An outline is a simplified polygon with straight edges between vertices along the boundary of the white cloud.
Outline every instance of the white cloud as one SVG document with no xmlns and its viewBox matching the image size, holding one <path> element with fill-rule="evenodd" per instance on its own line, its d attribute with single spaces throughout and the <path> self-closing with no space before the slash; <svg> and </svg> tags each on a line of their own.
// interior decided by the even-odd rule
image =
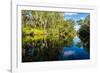
<svg viewBox="0 0 100 73">
<path fill-rule="evenodd" d="M 80 17 L 80 19 L 84 20 L 86 18 L 84 17 Z"/>
<path fill-rule="evenodd" d="M 77 15 L 79 13 L 64 13 L 64 15 Z"/>
<path fill-rule="evenodd" d="M 75 25 L 74 27 L 77 32 L 80 28 L 80 26 L 79 25 Z"/>
</svg>

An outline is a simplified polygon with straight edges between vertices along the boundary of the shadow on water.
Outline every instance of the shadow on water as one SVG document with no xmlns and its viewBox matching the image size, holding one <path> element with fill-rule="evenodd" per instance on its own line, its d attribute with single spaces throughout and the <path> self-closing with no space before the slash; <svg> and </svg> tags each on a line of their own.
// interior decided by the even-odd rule
<svg viewBox="0 0 100 73">
<path fill-rule="evenodd" d="M 58 58 L 61 60 L 76 60 L 85 59 L 89 59 L 89 54 L 85 49 L 87 48 L 84 48 L 81 41 L 79 37 L 76 36 L 75 38 L 74 36 L 73 43 L 72 45 L 68 47 L 69 46 L 64 46 L 63 50 L 63 54 Z"/>
<path fill-rule="evenodd" d="M 66 45 L 66 41 L 67 42 L 64 38 L 63 40 L 55 37 L 56 38 L 51 39 L 48 37 L 43 38 L 32 41 L 34 42 L 28 43 L 27 43 L 26 47 L 27 49 L 22 48 L 24 49 L 23 50 L 22 57 L 23 55 L 22 61 L 25 62 L 32 62 L 39 61 L 37 62 L 42 61 L 50 61 L 65 60 L 78 60 L 85 59 L 89 59 L 89 57 L 90 57 L 88 53 L 82 45 L 82 43 L 80 39 L 78 38 L 80 37 L 75 36 L 73 40 L 69 42 L 69 40 L 67 44 L 71 43 L 71 44 L 70 46 Z"/>
</svg>

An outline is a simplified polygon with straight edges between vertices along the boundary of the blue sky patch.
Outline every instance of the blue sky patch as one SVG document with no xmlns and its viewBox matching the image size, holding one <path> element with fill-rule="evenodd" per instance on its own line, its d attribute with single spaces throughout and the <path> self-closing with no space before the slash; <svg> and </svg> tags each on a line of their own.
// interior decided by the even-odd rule
<svg viewBox="0 0 100 73">
<path fill-rule="evenodd" d="M 65 13 L 64 14 L 64 18 L 67 19 L 74 19 L 72 20 L 77 21 L 81 19 L 85 19 L 85 17 L 86 17 L 90 14 L 88 13 L 76 13 L 72 12 L 74 13 L 67 12 Z"/>
</svg>

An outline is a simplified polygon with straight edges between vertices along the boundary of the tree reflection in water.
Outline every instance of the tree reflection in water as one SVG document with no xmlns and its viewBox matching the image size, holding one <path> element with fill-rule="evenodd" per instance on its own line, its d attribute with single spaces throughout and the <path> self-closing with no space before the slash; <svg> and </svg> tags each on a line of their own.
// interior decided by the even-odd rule
<svg viewBox="0 0 100 73">
<path fill-rule="evenodd" d="M 25 54 L 23 54 L 23 62 L 39 61 L 49 61 L 64 60 L 68 60 L 83 59 L 87 59 L 89 58 L 89 54 L 83 49 L 85 48 L 82 48 L 82 43 L 80 48 L 79 42 L 81 43 L 79 38 L 78 37 L 70 40 L 69 41 L 65 40 L 67 38 L 63 38 L 59 37 L 61 38 L 56 38 L 50 39 L 50 37 L 46 36 L 48 37 L 42 38 L 41 39 L 39 38 L 38 40 L 34 40 L 33 42 L 27 44 L 26 47 Z"/>
</svg>

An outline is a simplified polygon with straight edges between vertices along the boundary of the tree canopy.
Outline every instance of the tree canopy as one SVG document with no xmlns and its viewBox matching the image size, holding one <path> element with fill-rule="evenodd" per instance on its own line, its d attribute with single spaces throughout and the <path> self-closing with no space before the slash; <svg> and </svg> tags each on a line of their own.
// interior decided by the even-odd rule
<svg viewBox="0 0 100 73">
<path fill-rule="evenodd" d="M 22 10 L 22 49 L 26 51 L 27 52 L 29 48 L 34 48 L 35 52 L 35 54 L 34 54 L 36 58 L 46 60 L 51 60 L 58 59 L 58 54 L 62 49 L 62 47 L 68 45 L 66 46 L 71 46 L 73 41 L 73 39 L 76 34 L 74 28 L 74 24 L 75 24 L 74 20 L 70 19 L 65 19 L 64 17 L 64 13 L 62 12 L 56 12 L 40 11 L 36 11 L 26 10 Z M 25 55 L 24 53 L 23 56 Z"/>
<path fill-rule="evenodd" d="M 80 24 L 80 23 L 78 24 L 82 26 L 81 27 L 78 32 L 79 36 L 82 41 L 84 46 L 89 53 L 90 51 L 90 16 L 89 15 L 83 20 L 81 21 L 84 22 Z"/>
</svg>

